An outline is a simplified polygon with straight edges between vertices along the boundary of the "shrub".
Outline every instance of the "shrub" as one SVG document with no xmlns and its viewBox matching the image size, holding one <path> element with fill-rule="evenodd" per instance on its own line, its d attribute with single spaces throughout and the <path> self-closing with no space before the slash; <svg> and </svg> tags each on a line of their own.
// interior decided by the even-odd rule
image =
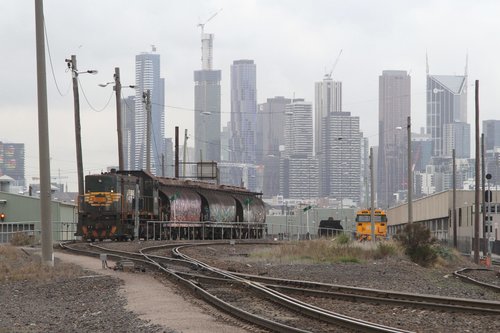
<svg viewBox="0 0 500 333">
<path fill-rule="evenodd" d="M 420 265 L 425 267 L 433 265 L 436 261 L 438 257 L 436 252 L 434 248 L 429 244 L 425 244 L 414 248 L 409 249 L 408 254 L 412 261 Z"/>
<path fill-rule="evenodd" d="M 344 233 L 343 233 L 339 235 L 335 238 L 336 243 L 340 245 L 348 245 L 351 241 L 351 240 L 348 234 Z"/>
<path fill-rule="evenodd" d="M 23 232 L 17 232 L 12 235 L 11 241 L 10 239 L 10 244 L 14 246 L 22 246 L 33 245 L 34 241 L 33 236 L 30 236 Z"/>
<path fill-rule="evenodd" d="M 432 246 L 434 241 L 431 237 L 429 229 L 422 225 L 417 223 L 412 223 L 406 225 L 402 232 L 398 233 L 395 238 L 400 242 L 405 249 L 405 254 L 407 254 L 413 262 L 423 266 L 429 266 L 434 264 L 438 257 L 437 252 Z"/>
<path fill-rule="evenodd" d="M 396 254 L 398 251 L 395 244 L 393 243 L 383 242 L 379 242 L 375 251 L 374 256 L 375 258 L 380 259 L 384 258 L 388 256 L 392 256 Z"/>
</svg>

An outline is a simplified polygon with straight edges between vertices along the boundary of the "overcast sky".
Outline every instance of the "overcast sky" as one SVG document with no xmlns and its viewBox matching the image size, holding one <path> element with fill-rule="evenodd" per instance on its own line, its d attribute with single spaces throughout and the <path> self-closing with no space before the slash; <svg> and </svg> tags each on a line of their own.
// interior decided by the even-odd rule
<svg viewBox="0 0 500 333">
<path fill-rule="evenodd" d="M 230 106 L 229 71 L 233 59 L 253 59 L 257 66 L 257 98 L 259 104 L 272 96 L 301 97 L 314 102 L 314 82 L 321 81 L 325 71 L 330 71 L 339 51 L 343 50 L 333 74 L 334 79 L 343 82 L 343 109 L 361 118 L 361 129 L 373 145 L 378 145 L 378 76 L 386 69 L 410 71 L 412 86 L 412 115 L 414 132 L 425 125 L 425 54 L 428 53 L 431 74 L 460 75 L 464 74 L 466 53 L 469 57 L 468 121 L 474 129 L 474 80 L 480 80 L 480 98 L 481 120 L 499 118 L 500 46 L 498 40 L 500 33 L 500 1 L 485 1 L 402 1 L 318 1 L 268 0 L 264 1 L 184 0 L 173 1 L 161 0 L 130 1 L 126 0 L 45 0 L 44 5 L 48 42 L 55 78 L 63 97 L 58 93 L 47 56 L 47 74 L 50 138 L 51 173 L 54 178 L 60 175 L 72 191 L 77 190 L 73 106 L 70 75 L 63 60 L 73 54 L 77 56 L 79 70 L 98 69 L 99 75 L 80 75 L 80 81 L 92 108 L 80 92 L 84 174 L 105 170 L 108 165 L 118 165 L 115 102 L 113 98 L 102 112 L 92 110 L 104 108 L 112 93 L 112 87 L 100 88 L 96 84 L 113 80 L 114 67 L 120 67 L 124 86 L 135 82 L 135 55 L 150 50 L 153 44 L 161 56 L 161 76 L 166 79 L 166 137 L 172 137 L 176 125 L 193 133 L 193 70 L 200 68 L 200 30 L 197 25 L 222 8 L 221 12 L 205 26 L 205 32 L 214 33 L 214 69 L 222 69 L 222 108 L 224 125 L 229 119 Z M 0 1 L 0 43 L 1 47 L 0 76 L 0 141 L 26 144 L 26 179 L 38 176 L 38 138 L 37 115 L 34 0 Z"/>
</svg>

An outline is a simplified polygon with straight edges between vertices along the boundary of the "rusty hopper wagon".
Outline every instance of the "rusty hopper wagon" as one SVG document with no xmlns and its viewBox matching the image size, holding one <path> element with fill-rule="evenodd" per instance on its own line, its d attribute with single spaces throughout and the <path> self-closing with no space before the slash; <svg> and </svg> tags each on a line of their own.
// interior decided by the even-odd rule
<svg viewBox="0 0 500 333">
<path fill-rule="evenodd" d="M 107 239 L 120 240 L 133 239 L 137 237 L 145 239 L 153 238 L 160 239 L 233 239 L 262 238 L 265 231 L 265 207 L 259 193 L 252 192 L 240 187 L 220 185 L 205 182 L 158 177 L 144 171 L 114 171 L 85 177 L 85 194 L 79 198 L 78 225 L 76 235 L 90 241 Z"/>
</svg>

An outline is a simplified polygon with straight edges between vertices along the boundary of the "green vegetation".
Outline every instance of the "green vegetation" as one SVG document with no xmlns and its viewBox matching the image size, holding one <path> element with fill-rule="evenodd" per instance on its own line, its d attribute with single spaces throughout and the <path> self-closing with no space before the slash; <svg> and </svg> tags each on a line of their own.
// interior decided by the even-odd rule
<svg viewBox="0 0 500 333">
<path fill-rule="evenodd" d="M 402 231 L 396 235 L 396 239 L 401 243 L 405 250 L 405 254 L 409 256 L 412 261 L 420 265 L 425 267 L 434 265 L 438 258 L 438 253 L 433 245 L 435 241 L 430 234 L 430 230 L 421 224 L 416 223 L 407 224 Z"/>
<path fill-rule="evenodd" d="M 381 259 L 386 257 L 399 255 L 401 253 L 401 249 L 398 245 L 393 242 L 379 242 L 378 241 L 376 250 L 374 254 L 375 259 Z"/>
<path fill-rule="evenodd" d="M 303 242 L 296 241 L 282 244 L 253 253 L 251 256 L 272 261 L 295 263 L 359 263 L 368 260 L 381 259 L 388 256 L 401 255 L 402 253 L 401 247 L 397 243 L 389 241 L 379 242 L 373 244 L 370 242 L 358 242 L 352 241 L 348 235 L 344 234 L 330 240 L 326 239 L 322 239 Z"/>
</svg>

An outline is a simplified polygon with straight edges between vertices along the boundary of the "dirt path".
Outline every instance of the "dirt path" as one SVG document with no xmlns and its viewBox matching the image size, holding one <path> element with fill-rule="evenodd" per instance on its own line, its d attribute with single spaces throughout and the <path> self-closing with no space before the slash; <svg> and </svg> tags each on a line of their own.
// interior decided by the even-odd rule
<svg viewBox="0 0 500 333">
<path fill-rule="evenodd" d="M 63 261 L 73 263 L 99 274 L 104 274 L 116 277 L 124 281 L 124 285 L 120 291 L 126 297 L 127 303 L 127 309 L 137 314 L 141 319 L 149 321 L 154 324 L 160 325 L 168 329 L 186 333 L 215 332 L 221 333 L 226 332 L 249 332 L 241 328 L 219 322 L 201 309 L 182 297 L 174 290 L 175 286 L 166 285 L 145 274 L 139 273 L 129 273 L 107 269 L 102 269 L 102 265 L 100 260 L 96 258 L 66 254 L 68 253 L 55 252 L 55 257 Z"/>
</svg>

